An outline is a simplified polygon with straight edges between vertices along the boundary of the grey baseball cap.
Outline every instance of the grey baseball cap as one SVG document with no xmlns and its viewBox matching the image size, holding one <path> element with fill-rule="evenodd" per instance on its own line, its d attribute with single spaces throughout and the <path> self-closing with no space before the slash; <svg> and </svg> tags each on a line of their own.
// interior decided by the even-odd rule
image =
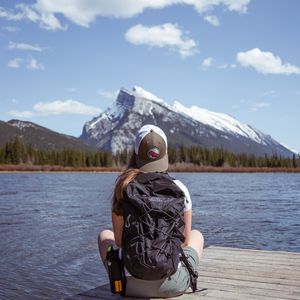
<svg viewBox="0 0 300 300">
<path fill-rule="evenodd" d="M 168 168 L 167 140 L 165 133 L 157 126 L 148 124 L 143 126 L 138 132 L 136 137 L 135 144 L 136 164 L 139 169 L 146 172 L 165 172 Z"/>
</svg>

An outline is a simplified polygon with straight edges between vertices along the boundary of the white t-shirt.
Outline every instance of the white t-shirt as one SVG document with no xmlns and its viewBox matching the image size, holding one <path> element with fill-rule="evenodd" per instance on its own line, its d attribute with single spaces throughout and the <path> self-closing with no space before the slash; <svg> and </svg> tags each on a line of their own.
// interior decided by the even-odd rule
<svg viewBox="0 0 300 300">
<path fill-rule="evenodd" d="M 185 212 L 191 209 L 192 207 L 192 203 L 190 195 L 188 190 L 186 186 L 179 180 L 175 179 L 174 182 L 184 193 L 185 195 L 185 206 L 184 210 Z"/>
</svg>

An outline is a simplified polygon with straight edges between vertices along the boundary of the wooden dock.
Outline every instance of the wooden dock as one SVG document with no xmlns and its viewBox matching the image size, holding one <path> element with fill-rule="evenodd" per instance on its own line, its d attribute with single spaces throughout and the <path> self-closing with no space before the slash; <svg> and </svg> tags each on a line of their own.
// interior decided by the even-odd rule
<svg viewBox="0 0 300 300">
<path fill-rule="evenodd" d="M 210 246 L 204 249 L 204 253 L 201 259 L 199 270 L 198 287 L 201 291 L 194 293 L 187 293 L 179 297 L 173 298 L 179 300 L 184 299 L 188 300 L 197 299 L 224 300 L 258 300 L 262 299 L 267 300 L 291 299 L 300 300 L 300 253 L 285 252 L 279 251 L 270 251 L 252 250 Z M 124 299 L 120 296 L 111 294 L 109 289 L 109 285 L 104 285 L 74 296 L 68 299 L 77 300 L 83 300 L 104 299 L 102 300 Z M 126 299 L 139 299 L 126 297 Z"/>
</svg>

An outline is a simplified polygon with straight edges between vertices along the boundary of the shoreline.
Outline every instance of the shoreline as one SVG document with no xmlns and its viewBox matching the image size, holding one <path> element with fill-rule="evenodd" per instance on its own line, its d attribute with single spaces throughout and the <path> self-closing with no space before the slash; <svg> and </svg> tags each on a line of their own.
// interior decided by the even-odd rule
<svg viewBox="0 0 300 300">
<path fill-rule="evenodd" d="M 189 164 L 176 164 L 169 166 L 168 172 L 179 172 L 202 173 L 300 173 L 300 167 L 295 168 L 269 167 L 223 167 L 201 166 Z M 68 167 L 53 165 L 0 165 L 0 173 L 28 173 L 35 172 L 52 173 L 56 172 L 63 173 L 63 172 L 70 173 L 74 172 L 91 173 L 95 172 L 100 173 L 119 173 L 126 169 L 126 167 Z"/>
</svg>

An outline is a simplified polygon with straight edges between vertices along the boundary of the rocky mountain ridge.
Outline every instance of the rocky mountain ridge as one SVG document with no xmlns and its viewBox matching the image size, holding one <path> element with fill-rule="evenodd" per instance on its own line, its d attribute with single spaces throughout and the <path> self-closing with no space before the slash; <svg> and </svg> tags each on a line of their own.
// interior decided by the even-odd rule
<svg viewBox="0 0 300 300">
<path fill-rule="evenodd" d="M 286 157 L 293 155 L 293 152 L 275 140 L 270 136 L 225 114 L 212 112 L 195 106 L 188 108 L 184 107 L 181 103 L 177 102 L 172 106 L 149 92 L 139 87 L 134 87 L 132 91 L 122 88 L 114 104 L 98 116 L 85 124 L 80 138 L 86 143 L 91 145 L 99 149 L 109 150 L 115 153 L 119 150 L 128 149 L 132 149 L 135 135 L 139 128 L 143 125 L 148 123 L 157 125 L 165 131 L 170 145 L 175 146 L 185 145 L 186 146 L 200 146 L 210 148 L 223 148 L 234 153 L 240 153 L 253 154 L 257 156 L 278 154 Z"/>
<path fill-rule="evenodd" d="M 121 89 L 113 105 L 98 116 L 85 123 L 80 137 L 78 138 L 56 132 L 28 121 L 12 120 L 6 122 L 0 121 L 0 147 L 17 135 L 22 138 L 23 142 L 39 149 L 53 149 L 57 150 L 65 148 L 81 149 L 86 151 L 107 150 L 115 153 L 124 149 L 133 149 L 133 144 L 136 133 L 143 124 L 154 124 L 162 128 L 167 135 L 169 144 L 175 147 L 184 146 L 199 146 L 209 148 L 223 148 L 234 153 L 244 153 L 259 156 L 276 154 L 286 157 L 290 157 L 295 153 L 268 135 L 225 114 L 212 112 L 195 106 L 188 108 L 178 102 L 170 105 L 161 99 L 139 87 L 135 87 L 132 91 Z"/>
<path fill-rule="evenodd" d="M 81 150 L 89 151 L 95 150 L 91 145 L 87 145 L 78 138 L 53 131 L 47 128 L 41 126 L 32 122 L 17 120 L 14 119 L 7 122 L 0 121 L 0 146 L 4 146 L 5 144 L 16 136 L 20 137 L 24 143 L 28 145 L 31 144 L 34 148 L 41 149 L 57 150 L 61 150 L 65 148 L 69 148 Z"/>
</svg>

